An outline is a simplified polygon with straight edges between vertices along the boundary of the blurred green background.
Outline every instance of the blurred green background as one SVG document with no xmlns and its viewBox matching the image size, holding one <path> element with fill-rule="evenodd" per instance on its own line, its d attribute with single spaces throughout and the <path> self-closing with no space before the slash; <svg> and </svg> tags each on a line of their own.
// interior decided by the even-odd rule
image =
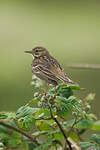
<svg viewBox="0 0 100 150">
<path fill-rule="evenodd" d="M 5 110 L 14 111 L 20 106 L 27 102 L 28 100 L 32 99 L 33 93 L 31 85 L 31 78 L 32 74 L 30 65 L 32 60 L 31 56 L 24 54 L 24 50 L 29 50 L 38 45 L 41 45 L 49 49 L 49 50 L 55 58 L 57 58 L 64 68 L 67 73 L 72 79 L 80 84 L 80 86 L 86 88 L 86 91 L 81 93 L 84 95 L 90 92 L 95 92 L 96 96 L 95 100 L 93 104 L 93 110 L 97 115 L 100 119 L 100 91 L 99 87 L 100 81 L 100 70 L 83 70 L 73 69 L 67 68 L 67 64 L 76 63 L 100 64 L 100 1 L 98 0 L 50 0 L 31 0 L 27 1 L 23 0 L 19 1 L 19 0 L 13 1 L 15 0 L 0 0 L 0 111 Z"/>
</svg>

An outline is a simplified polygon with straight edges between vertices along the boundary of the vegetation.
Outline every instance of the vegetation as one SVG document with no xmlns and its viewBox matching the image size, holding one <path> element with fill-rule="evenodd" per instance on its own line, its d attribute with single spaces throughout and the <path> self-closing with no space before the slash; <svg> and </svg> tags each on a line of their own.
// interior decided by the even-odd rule
<svg viewBox="0 0 100 150">
<path fill-rule="evenodd" d="M 10 150 L 14 149 L 23 150 L 43 150 L 47 149 L 47 150 L 51 149 L 62 150 L 100 150 L 100 135 L 96 134 L 91 135 L 91 136 L 88 140 L 84 137 L 84 133 L 88 130 L 95 130 L 99 131 L 100 129 L 100 122 L 95 115 L 96 114 L 91 113 L 91 104 L 95 96 L 95 94 L 90 94 L 86 97 L 82 99 L 79 98 L 74 95 L 74 91 L 80 91 L 84 90 L 77 86 L 72 86 L 66 87 L 68 86 L 64 84 L 60 84 L 55 88 L 51 86 L 50 86 L 48 90 L 44 94 L 44 88 L 41 83 L 38 79 L 34 78 L 32 84 L 33 82 L 34 91 L 35 91 L 33 99 L 23 106 L 22 106 L 15 112 L 0 112 L 0 150 Z"/>
</svg>

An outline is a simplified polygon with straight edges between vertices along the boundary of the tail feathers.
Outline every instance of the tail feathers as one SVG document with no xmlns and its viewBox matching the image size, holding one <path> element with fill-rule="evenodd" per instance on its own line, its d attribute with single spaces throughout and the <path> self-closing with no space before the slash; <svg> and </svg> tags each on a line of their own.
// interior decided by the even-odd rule
<svg viewBox="0 0 100 150">
<path fill-rule="evenodd" d="M 70 85 L 76 85 L 78 84 L 72 81 L 72 80 L 67 77 L 64 77 L 60 76 L 60 80 L 61 80 L 67 84 Z"/>
</svg>

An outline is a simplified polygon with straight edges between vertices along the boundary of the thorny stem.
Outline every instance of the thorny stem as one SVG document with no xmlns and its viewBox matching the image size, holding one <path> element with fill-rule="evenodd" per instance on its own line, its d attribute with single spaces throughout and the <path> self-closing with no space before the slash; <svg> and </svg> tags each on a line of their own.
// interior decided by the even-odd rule
<svg viewBox="0 0 100 150">
<path fill-rule="evenodd" d="M 68 139 L 68 138 L 65 133 L 63 128 L 57 119 L 53 116 L 52 112 L 51 107 L 49 107 L 50 111 L 51 117 L 57 124 L 65 139 L 65 140 L 68 145 L 70 150 L 73 150 L 71 146 L 71 144 L 69 140 Z"/>
<path fill-rule="evenodd" d="M 19 133 L 27 137 L 28 138 L 37 145 L 40 146 L 40 142 L 39 144 L 38 141 L 32 136 L 28 133 L 20 129 L 10 125 L 1 120 L 0 121 L 0 125 L 4 126 Z"/>
</svg>

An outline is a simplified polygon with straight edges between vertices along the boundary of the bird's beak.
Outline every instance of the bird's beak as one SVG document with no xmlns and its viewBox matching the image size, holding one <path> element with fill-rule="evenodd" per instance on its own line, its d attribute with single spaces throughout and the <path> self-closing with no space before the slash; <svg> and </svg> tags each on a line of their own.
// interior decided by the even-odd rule
<svg viewBox="0 0 100 150">
<path fill-rule="evenodd" d="M 26 53 L 32 54 L 32 50 L 28 50 L 30 51 L 23 51 Z"/>
</svg>

